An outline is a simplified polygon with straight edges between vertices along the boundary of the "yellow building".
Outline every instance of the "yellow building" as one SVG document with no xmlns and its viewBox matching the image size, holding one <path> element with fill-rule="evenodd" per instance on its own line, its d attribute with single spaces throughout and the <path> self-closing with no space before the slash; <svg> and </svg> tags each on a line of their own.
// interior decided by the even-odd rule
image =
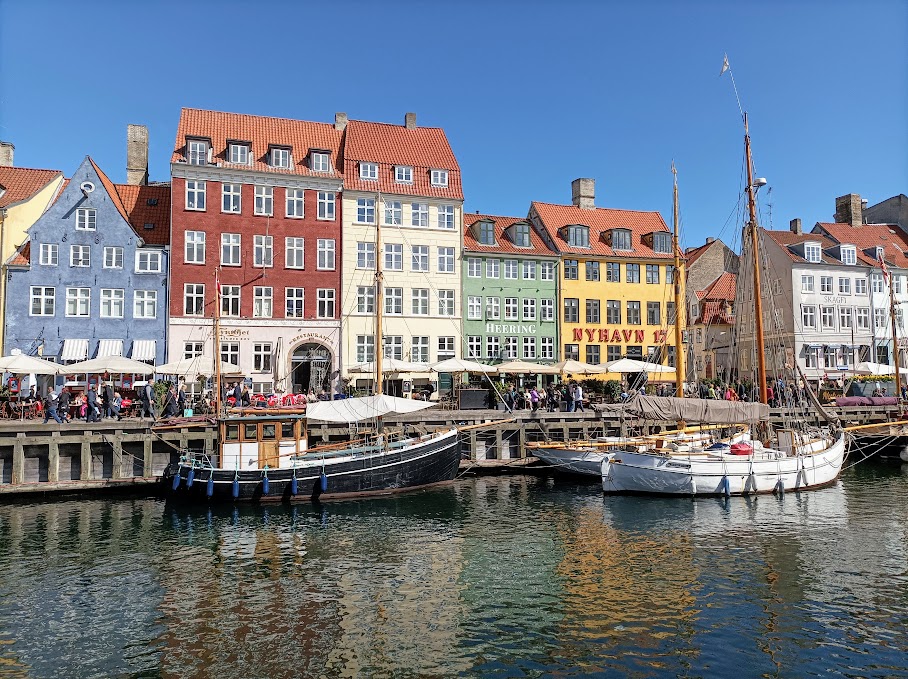
<svg viewBox="0 0 908 679">
<path fill-rule="evenodd" d="M 561 256 L 559 282 L 560 358 L 598 364 L 623 358 L 652 361 L 674 367 L 676 355 L 673 250 L 672 235 L 660 213 L 598 208 L 594 204 L 594 179 L 577 179 L 572 184 L 572 205 L 559 205 L 537 202 L 531 204 L 529 217 L 535 228 Z M 657 381 L 674 382 L 675 373 L 661 373 Z"/>
<path fill-rule="evenodd" d="M 0 254 L 3 270 L 0 279 L 0 346 L 5 348 L 6 266 L 8 261 L 27 238 L 27 231 L 53 202 L 63 182 L 63 174 L 58 170 L 33 169 L 13 167 L 13 146 L 6 142 L 0 142 Z"/>
</svg>

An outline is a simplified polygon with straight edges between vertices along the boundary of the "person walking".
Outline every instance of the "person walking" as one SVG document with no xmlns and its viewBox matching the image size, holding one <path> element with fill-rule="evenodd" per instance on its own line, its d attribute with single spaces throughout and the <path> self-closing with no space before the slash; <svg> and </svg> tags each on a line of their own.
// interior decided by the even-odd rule
<svg viewBox="0 0 908 679">
<path fill-rule="evenodd" d="M 95 386 L 91 385 L 86 395 L 86 422 L 88 423 L 100 421 L 100 410 L 98 401 L 98 397 Z"/>
<path fill-rule="evenodd" d="M 48 422 L 51 417 L 59 424 L 63 423 L 59 416 L 57 411 L 58 405 L 58 395 L 51 389 L 49 389 L 44 402 L 44 425 Z"/>
<path fill-rule="evenodd" d="M 579 383 L 574 382 L 572 397 L 573 395 L 573 410 L 576 411 L 585 412 L 583 406 L 583 392 L 582 388 Z"/>
<path fill-rule="evenodd" d="M 112 408 L 112 404 L 114 396 L 114 391 L 111 382 L 106 382 L 103 387 L 102 394 L 104 409 L 104 417 L 113 418 L 115 415 Z"/>
<path fill-rule="evenodd" d="M 146 382 L 141 392 L 142 410 L 142 417 L 150 416 L 153 421 L 157 419 L 155 404 L 154 390 L 150 383 Z"/>
<path fill-rule="evenodd" d="M 71 401 L 71 395 L 67 387 L 64 386 L 59 393 L 57 409 L 58 414 L 64 422 L 71 422 L 72 418 L 70 417 L 69 412 Z"/>
<path fill-rule="evenodd" d="M 181 379 L 179 382 L 177 389 L 177 399 L 178 415 L 182 415 L 186 408 L 186 401 L 185 382 Z"/>
<path fill-rule="evenodd" d="M 530 392 L 530 399 L 532 410 L 534 413 L 538 410 L 540 398 L 540 396 L 536 386 L 534 386 Z"/>
</svg>

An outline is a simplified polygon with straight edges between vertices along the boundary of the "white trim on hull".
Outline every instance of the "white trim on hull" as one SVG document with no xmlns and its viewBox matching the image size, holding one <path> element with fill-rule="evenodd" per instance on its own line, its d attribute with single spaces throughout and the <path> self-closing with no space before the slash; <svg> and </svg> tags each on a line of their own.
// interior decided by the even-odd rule
<svg viewBox="0 0 908 679">
<path fill-rule="evenodd" d="M 530 452 L 535 457 L 555 467 L 555 471 L 565 472 L 596 477 L 601 476 L 602 463 L 611 454 L 602 449 L 562 448 L 533 448 Z"/>
<path fill-rule="evenodd" d="M 787 455 L 779 451 L 765 450 L 744 457 L 725 454 L 709 455 L 671 456 L 625 451 L 611 453 L 601 466 L 603 489 L 605 493 L 630 493 L 672 495 L 742 495 L 814 488 L 832 483 L 839 476 L 845 455 L 845 434 L 839 434 L 838 438 L 823 449 L 798 455 Z"/>
</svg>

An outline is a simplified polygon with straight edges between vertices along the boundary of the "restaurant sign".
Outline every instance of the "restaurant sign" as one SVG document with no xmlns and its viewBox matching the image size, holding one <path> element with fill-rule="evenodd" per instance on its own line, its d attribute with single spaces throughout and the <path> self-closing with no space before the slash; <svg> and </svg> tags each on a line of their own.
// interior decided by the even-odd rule
<svg viewBox="0 0 908 679">
<path fill-rule="evenodd" d="M 607 343 L 644 343 L 646 335 L 644 330 L 638 329 L 621 329 L 595 328 L 573 328 L 573 341 L 581 341 Z M 666 341 L 666 330 L 653 330 L 653 344 L 660 344 Z"/>
</svg>

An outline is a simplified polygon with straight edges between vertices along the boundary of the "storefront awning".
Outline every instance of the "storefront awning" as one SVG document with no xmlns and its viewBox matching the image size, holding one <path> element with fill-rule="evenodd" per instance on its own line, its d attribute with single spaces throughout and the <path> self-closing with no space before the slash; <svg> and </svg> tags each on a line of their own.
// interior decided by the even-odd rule
<svg viewBox="0 0 908 679">
<path fill-rule="evenodd" d="M 156 340 L 133 340 L 132 353 L 131 357 L 133 360 L 144 361 L 153 361 L 156 356 Z"/>
<path fill-rule="evenodd" d="M 61 355 L 61 361 L 82 361 L 88 358 L 88 339 L 65 339 Z"/>
<path fill-rule="evenodd" d="M 98 350 L 96 358 L 102 358 L 112 356 L 123 356 L 123 340 L 115 339 L 101 339 L 99 341 Z"/>
<path fill-rule="evenodd" d="M 840 344 L 828 344 L 824 347 L 828 350 L 835 350 L 840 348 L 843 346 Z"/>
</svg>

